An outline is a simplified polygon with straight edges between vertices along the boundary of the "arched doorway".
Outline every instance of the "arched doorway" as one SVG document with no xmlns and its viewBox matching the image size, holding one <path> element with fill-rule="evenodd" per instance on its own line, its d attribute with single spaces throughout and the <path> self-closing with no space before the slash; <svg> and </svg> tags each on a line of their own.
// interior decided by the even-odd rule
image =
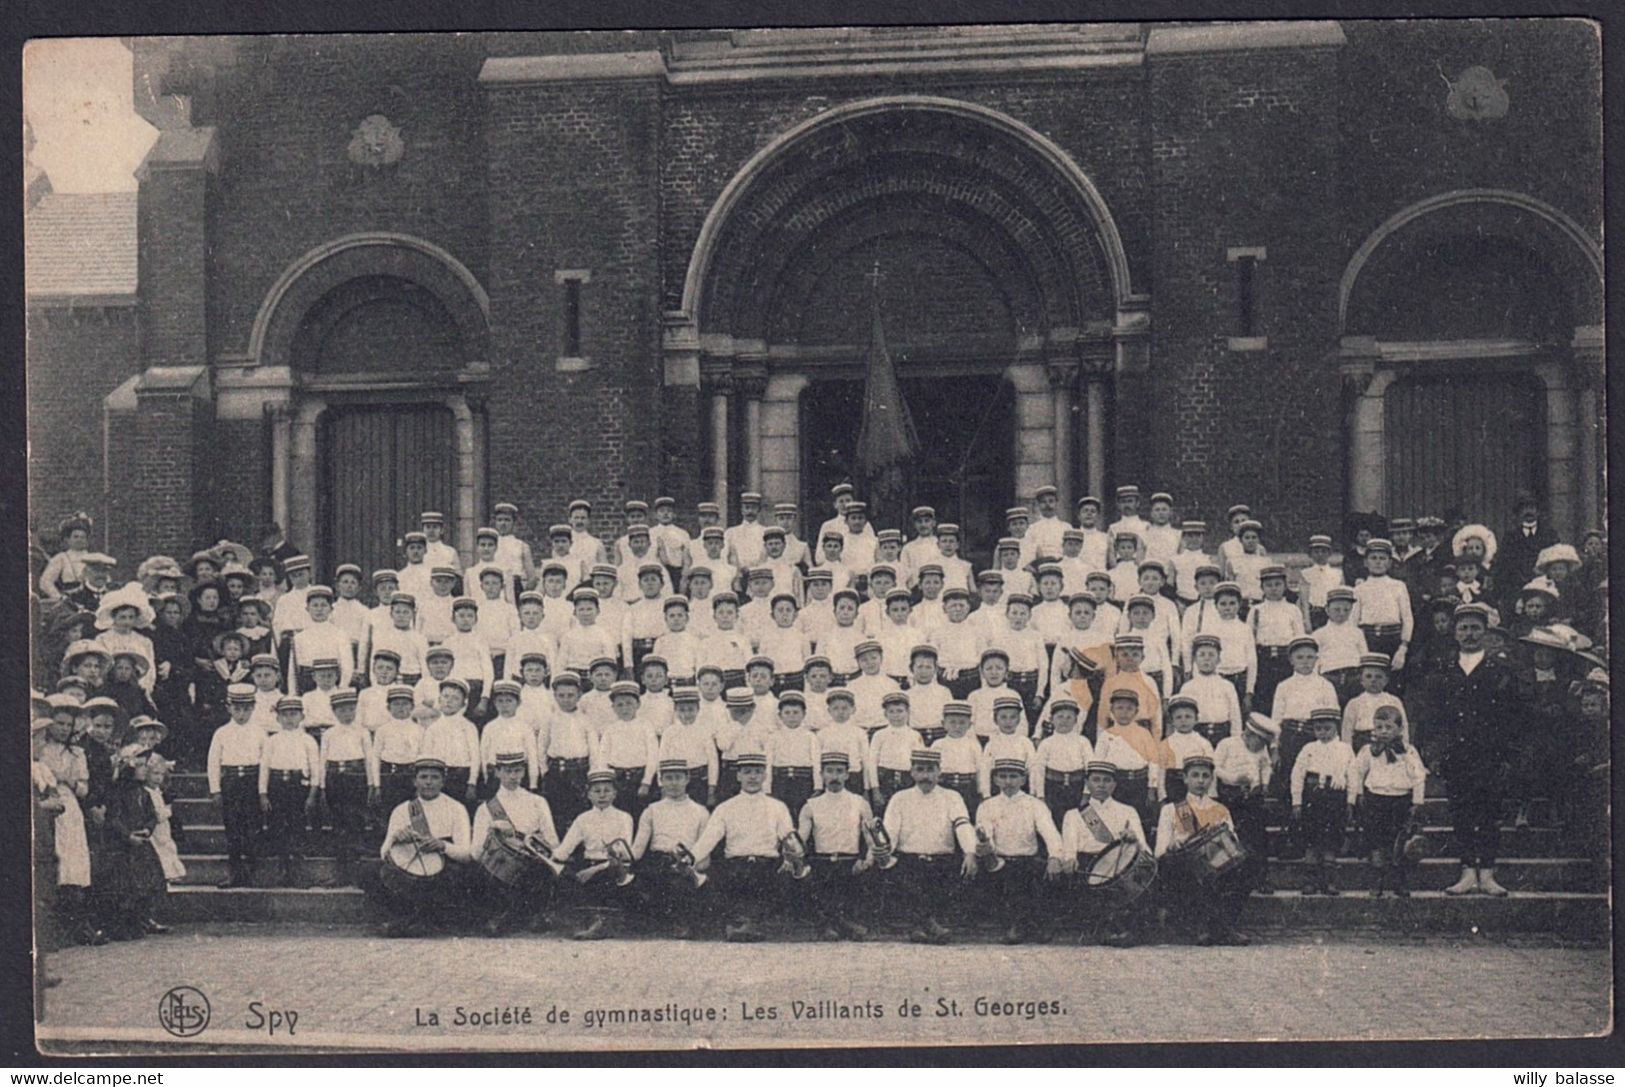
<svg viewBox="0 0 1625 1087">
<path fill-rule="evenodd" d="M 708 393 L 709 483 L 721 502 L 754 488 L 774 499 L 797 499 L 819 513 L 841 450 L 860 422 L 851 406 L 869 351 L 871 306 L 879 304 L 888 346 L 927 454 L 915 470 L 920 479 L 946 488 L 971 444 L 979 482 L 974 515 L 958 511 L 959 499 L 940 501 L 958 516 L 983 520 L 995 499 L 1005 502 L 1054 481 L 1070 496 L 1075 475 L 1090 480 L 1104 470 L 1098 450 L 1081 474 L 1088 442 L 1072 420 L 1083 416 L 1074 381 L 1080 369 L 1100 380 L 1129 291 L 1126 261 L 1110 214 L 1077 165 L 1031 129 L 984 108 L 947 100 L 900 97 L 841 105 L 776 140 L 744 167 L 713 208 L 698 242 L 683 296 L 700 378 Z"/>
<path fill-rule="evenodd" d="M 488 305 L 483 289 L 456 259 L 427 241 L 398 235 L 374 234 L 337 239 L 294 262 L 272 289 L 255 325 L 250 354 L 269 372 L 287 374 L 286 406 L 273 417 L 273 504 L 294 542 L 310 550 L 322 578 L 339 562 L 356 562 L 367 570 L 399 564 L 398 541 L 425 509 L 440 509 L 447 517 L 447 539 L 468 556 L 484 489 L 482 390 L 487 379 Z"/>
<path fill-rule="evenodd" d="M 1340 299 L 1342 368 L 1355 382 L 1350 418 L 1349 508 L 1398 515 L 1458 515 L 1499 528 L 1511 520 L 1514 495 L 1523 490 L 1543 498 L 1559 531 L 1571 534 L 1599 516 L 1601 448 L 1601 253 L 1579 227 L 1557 210 L 1516 193 L 1469 192 L 1442 195 L 1402 211 L 1367 239 L 1345 272 Z"/>
</svg>

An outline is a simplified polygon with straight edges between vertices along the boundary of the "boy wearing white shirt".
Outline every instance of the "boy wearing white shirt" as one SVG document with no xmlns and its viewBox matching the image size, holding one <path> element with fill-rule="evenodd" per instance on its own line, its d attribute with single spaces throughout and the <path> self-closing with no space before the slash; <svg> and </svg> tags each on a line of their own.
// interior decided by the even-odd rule
<svg viewBox="0 0 1625 1087">
<path fill-rule="evenodd" d="M 1344 573 L 1340 566 L 1331 566 L 1332 542 L 1330 535 L 1318 534 L 1309 537 L 1308 548 L 1311 564 L 1300 571 L 1303 590 L 1300 598 L 1306 630 L 1313 632 L 1327 621 L 1327 595 L 1329 591 L 1345 584 Z"/>
<path fill-rule="evenodd" d="M 550 850 L 556 850 L 560 843 L 546 799 L 521 787 L 527 773 L 527 756 L 520 751 L 500 752 L 493 757 L 494 775 L 500 784 L 489 799 L 475 810 L 470 840 L 471 849 L 477 857 L 490 834 L 525 840 L 535 835 Z M 542 866 L 537 864 L 519 884 L 511 885 L 490 876 L 482 867 L 482 904 L 488 913 L 484 926 L 486 934 L 493 937 L 504 935 L 518 917 L 527 917 L 533 925 L 542 920 L 542 912 L 553 897 L 554 881 Z"/>
<path fill-rule="evenodd" d="M 1254 691 L 1254 705 L 1260 712 L 1273 713 L 1274 688 L 1293 671 L 1288 658 L 1288 648 L 1294 639 L 1306 634 L 1299 608 L 1285 600 L 1287 578 L 1285 566 L 1270 563 L 1259 570 L 1259 578 L 1263 597 L 1248 610 L 1247 621 L 1259 664 Z"/>
<path fill-rule="evenodd" d="M 453 602 L 452 614 L 454 629 L 441 644 L 443 648 L 451 650 L 456 655 L 451 675 L 464 681 L 467 686 L 471 718 L 482 722 L 489 717 L 489 694 L 495 673 L 490 647 L 475 630 L 480 609 L 477 601 L 469 597 L 459 597 Z"/>
<path fill-rule="evenodd" d="M 531 791 L 538 787 L 540 768 L 536 733 L 528 722 L 517 715 L 521 699 L 520 684 L 504 678 L 493 685 L 491 699 L 497 715 L 485 725 L 480 736 L 481 761 L 484 769 L 485 794 L 496 794 L 500 786 L 498 778 L 498 755 L 515 751 L 525 757 L 523 782 Z"/>
<path fill-rule="evenodd" d="M 970 622 L 970 594 L 964 587 L 948 587 L 943 594 L 945 621 L 933 631 L 931 637 L 938 650 L 938 662 L 943 681 L 954 699 L 965 699 L 978 685 L 981 653 L 987 646 L 979 628 Z"/>
<path fill-rule="evenodd" d="M 1317 669 L 1333 686 L 1342 707 L 1360 691 L 1360 660 L 1369 650 L 1364 633 L 1350 618 L 1356 597 L 1352 589 L 1339 586 L 1327 591 L 1326 622 L 1312 632 L 1319 649 Z"/>
<path fill-rule="evenodd" d="M 504 666 L 509 678 L 520 678 L 523 660 L 528 656 L 539 655 L 550 669 L 555 666 L 557 651 L 556 639 L 542 627 L 547 601 L 541 592 L 525 591 L 520 594 L 518 606 L 518 628 L 509 640 Z"/>
<path fill-rule="evenodd" d="M 820 755 L 820 773 L 824 789 L 811 797 L 801 809 L 797 830 L 808 848 L 810 906 L 823 924 L 823 938 L 862 940 L 869 930 L 853 917 L 863 888 L 856 880 L 872 863 L 864 829 L 873 817 L 870 806 L 860 793 L 845 788 L 851 769 L 846 752 L 825 750 Z"/>
<path fill-rule="evenodd" d="M 1355 757 L 1351 748 L 1338 737 L 1341 716 L 1335 708 L 1316 707 L 1311 713 L 1308 724 L 1314 735 L 1313 741 L 1302 747 L 1290 764 L 1290 798 L 1292 819 L 1302 837 L 1306 862 L 1311 868 L 1304 894 L 1337 895 L 1333 877 L 1345 827 L 1353 824 L 1353 810 L 1350 788 L 1350 770 Z"/>
<path fill-rule="evenodd" d="M 740 792 L 718 805 L 693 849 L 701 872 L 712 867 L 712 854 L 719 845 L 725 850 L 717 871 L 732 906 L 733 918 L 724 931 L 728 942 L 758 942 L 765 937 L 756 923 L 761 910 L 774 909 L 782 890 L 779 877 L 780 843 L 795 830 L 787 805 L 762 791 L 767 769 L 767 755 L 748 751 L 736 759 Z"/>
<path fill-rule="evenodd" d="M 1336 692 L 1328 680 L 1316 672 L 1318 645 L 1314 638 L 1298 635 L 1287 646 L 1292 674 L 1283 679 L 1275 691 L 1273 716 L 1282 729 L 1277 765 L 1288 770 L 1294 765 L 1299 751 L 1312 740 L 1311 717 L 1315 710 L 1330 710 L 1341 714 Z M 1286 775 L 1277 778 L 1277 793 L 1284 796 Z"/>
<path fill-rule="evenodd" d="M 1103 851 L 1125 841 L 1134 843 L 1140 850 L 1149 850 L 1140 814 L 1133 808 L 1114 799 L 1118 769 L 1115 764 L 1105 759 L 1095 758 L 1086 765 L 1087 801 L 1065 813 L 1061 827 L 1063 866 L 1077 877 L 1084 890 L 1077 898 L 1078 904 L 1088 910 L 1091 922 L 1080 938 L 1080 943 L 1097 940 L 1113 947 L 1130 947 L 1135 941 L 1135 929 L 1142 912 L 1125 907 L 1108 914 L 1101 914 L 1089 895 L 1088 870 Z"/>
<path fill-rule="evenodd" d="M 1031 784 L 1034 796 L 1044 801 L 1057 825 L 1081 802 L 1085 792 L 1087 766 L 1093 756 L 1093 746 L 1078 730 L 1079 704 L 1072 698 L 1065 695 L 1052 699 L 1046 709 L 1052 732 L 1037 745 Z"/>
<path fill-rule="evenodd" d="M 982 870 L 993 884 L 1001 915 L 1010 918 L 1010 926 L 1002 937 L 1003 944 L 1027 943 L 1046 904 L 1042 880 L 1055 881 L 1062 873 L 1062 841 L 1045 802 L 1022 790 L 1029 764 L 1019 757 L 997 759 L 992 768 L 992 777 L 997 793 L 980 803 L 975 821 L 980 853 L 986 863 Z"/>
<path fill-rule="evenodd" d="M 622 846 L 630 859 L 630 844 L 635 835 L 635 824 L 630 814 L 615 805 L 615 774 L 607 769 L 595 769 L 587 775 L 587 797 L 591 806 L 574 819 L 554 854 L 558 859 L 571 865 L 579 893 L 595 906 L 609 906 L 627 901 L 631 894 L 619 880 L 624 865 L 616 855 Z M 574 940 L 596 940 L 608 938 L 612 934 L 610 916 L 601 908 L 594 910 L 593 919 L 587 927 L 572 934 Z M 582 854 L 580 862 L 572 861 L 578 848 Z"/>
<path fill-rule="evenodd" d="M 928 747 L 944 735 L 945 730 L 942 721 L 942 708 L 952 698 L 948 689 L 937 681 L 937 652 L 934 646 L 924 643 L 915 643 L 909 653 L 909 668 L 907 694 L 910 707 L 910 720 L 919 731 Z"/>
<path fill-rule="evenodd" d="M 940 554 L 935 561 L 943 568 L 945 589 L 962 587 L 969 591 L 973 588 L 972 564 L 959 556 L 960 529 L 957 524 L 945 522 L 938 525 L 936 532 Z"/>
<path fill-rule="evenodd" d="M 715 805 L 718 770 L 718 754 L 711 729 L 700 721 L 701 692 L 695 687 L 681 686 L 673 690 L 674 723 L 661 735 L 659 749 L 662 779 L 665 773 L 664 767 L 671 761 L 681 760 L 685 769 L 685 792 L 695 802 L 709 807 Z"/>
<path fill-rule="evenodd" d="M 924 921 L 910 932 L 911 942 L 945 944 L 952 939 L 952 930 L 938 920 L 958 903 L 961 884 L 975 879 L 979 867 L 976 855 L 976 837 L 960 795 L 938 787 L 941 759 L 937 751 L 917 750 L 911 755 L 909 772 L 914 785 L 895 794 L 885 812 L 884 827 L 893 844 L 898 863 L 888 872 L 888 886 L 897 889 L 908 916 L 922 917 Z"/>
</svg>

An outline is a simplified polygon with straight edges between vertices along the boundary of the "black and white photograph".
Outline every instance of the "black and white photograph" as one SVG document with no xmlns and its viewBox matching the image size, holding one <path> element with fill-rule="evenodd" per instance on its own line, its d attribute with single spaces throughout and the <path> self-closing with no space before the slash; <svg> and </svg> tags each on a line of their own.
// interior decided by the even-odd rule
<svg viewBox="0 0 1625 1087">
<path fill-rule="evenodd" d="M 32 872 L 34 1026 L 39 1051 L 54 1056 L 715 1050 L 882 1046 L 1592 1038 L 1613 1031 L 1602 25 L 1582 17 L 1144 21 L 36 38 L 22 51 L 28 552 Z"/>
</svg>

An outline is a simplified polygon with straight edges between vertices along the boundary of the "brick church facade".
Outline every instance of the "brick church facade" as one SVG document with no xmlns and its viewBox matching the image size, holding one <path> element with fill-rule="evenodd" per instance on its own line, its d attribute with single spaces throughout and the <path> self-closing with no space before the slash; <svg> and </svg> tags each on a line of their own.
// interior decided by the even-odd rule
<svg viewBox="0 0 1625 1087">
<path fill-rule="evenodd" d="M 1281 551 L 1363 509 L 1402 514 L 1461 512 L 1501 527 L 1516 489 L 1535 491 L 1569 537 L 1602 517 L 1601 47 L 1585 22 L 1343 22 L 155 40 L 134 40 L 136 109 L 161 131 L 138 176 L 134 291 L 112 301 L 30 293 L 35 517 L 92 509 L 107 545 L 128 560 L 256 534 L 275 520 L 328 571 L 339 560 L 395 566 L 392 544 L 423 508 L 444 508 L 464 551 L 495 500 L 518 501 L 533 538 L 577 495 L 593 499 L 601 532 L 618 526 L 620 501 L 671 493 L 683 509 L 755 488 L 821 521 L 829 484 L 850 475 L 874 303 L 924 447 L 913 490 L 966 524 L 974 552 L 988 546 L 1003 507 L 1054 481 L 1067 501 L 1129 481 L 1174 493 L 1182 515 L 1219 520 L 1229 502 L 1250 501 Z"/>
</svg>

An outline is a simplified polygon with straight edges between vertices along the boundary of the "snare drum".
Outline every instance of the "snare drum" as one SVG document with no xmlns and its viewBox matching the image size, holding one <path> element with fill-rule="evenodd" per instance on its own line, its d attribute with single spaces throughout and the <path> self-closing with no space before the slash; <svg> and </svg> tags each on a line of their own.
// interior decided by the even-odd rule
<svg viewBox="0 0 1625 1087">
<path fill-rule="evenodd" d="M 1184 877 L 1200 883 L 1210 883 L 1244 863 L 1246 854 L 1234 830 L 1221 822 L 1202 830 L 1176 849 L 1170 849 L 1165 856 L 1165 861 Z"/>
<path fill-rule="evenodd" d="M 1101 911 L 1112 912 L 1127 907 L 1149 890 L 1157 875 L 1157 861 L 1151 852 L 1143 848 L 1135 841 L 1119 841 L 1107 847 L 1098 854 L 1085 872 L 1085 882 L 1091 896 L 1097 898 Z"/>
<path fill-rule="evenodd" d="M 478 858 L 478 863 L 493 879 L 509 887 L 519 887 L 536 878 L 540 873 L 541 859 L 523 839 L 510 835 L 491 833 L 486 838 Z"/>
<path fill-rule="evenodd" d="M 385 891 L 391 896 L 410 900 L 422 896 L 444 868 L 443 854 L 424 852 L 411 843 L 396 843 L 379 867 L 379 879 Z"/>
</svg>

